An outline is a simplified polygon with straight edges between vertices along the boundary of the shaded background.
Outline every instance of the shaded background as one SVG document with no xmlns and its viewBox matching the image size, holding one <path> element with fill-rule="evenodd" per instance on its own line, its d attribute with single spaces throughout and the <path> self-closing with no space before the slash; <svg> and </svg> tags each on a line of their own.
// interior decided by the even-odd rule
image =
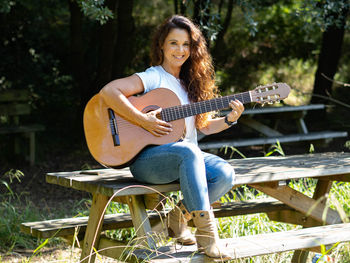
<svg viewBox="0 0 350 263">
<path fill-rule="evenodd" d="M 343 83 L 350 83 L 349 1 L 313 0 L 304 1 L 270 0 L 249 1 L 229 0 L 155 0 L 151 1 L 91 0 L 46 1 L 32 0 L 0 0 L 0 90 L 25 89 L 30 90 L 32 114 L 21 119 L 21 123 L 41 123 L 47 128 L 37 136 L 37 162 L 52 160 L 52 154 L 87 153 L 82 125 L 82 113 L 87 101 L 111 80 L 141 71 L 149 66 L 149 46 L 152 33 L 156 26 L 171 14 L 180 13 L 192 18 L 201 28 L 204 33 L 214 60 L 218 83 L 222 94 L 249 90 L 260 84 L 275 82 L 286 82 L 294 89 L 285 103 L 291 105 L 300 105 L 312 103 L 324 103 L 332 106 L 323 114 L 309 117 L 315 124 L 342 130 L 349 130 L 349 86 Z M 10 154 L 7 135 L 1 135 L 0 142 L 2 168 L 19 167 L 23 164 L 21 157 Z"/>
</svg>

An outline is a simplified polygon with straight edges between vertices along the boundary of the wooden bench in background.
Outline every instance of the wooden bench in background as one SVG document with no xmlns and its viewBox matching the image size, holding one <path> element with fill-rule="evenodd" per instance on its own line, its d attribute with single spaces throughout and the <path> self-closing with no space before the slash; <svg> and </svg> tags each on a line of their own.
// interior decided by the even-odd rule
<svg viewBox="0 0 350 263">
<path fill-rule="evenodd" d="M 258 133 L 258 137 L 247 138 L 243 138 L 235 136 L 225 136 L 230 138 L 222 140 L 213 139 L 203 140 L 207 137 L 203 135 L 199 135 L 199 147 L 203 150 L 222 148 L 224 146 L 241 147 L 257 145 L 266 145 L 273 144 L 277 142 L 284 143 L 307 141 L 317 141 L 321 140 L 328 141 L 334 138 L 347 137 L 348 135 L 346 131 L 309 131 L 304 118 L 309 110 L 324 110 L 326 105 L 320 104 L 310 104 L 312 105 L 296 106 L 268 107 L 260 107 L 252 109 L 246 109 L 239 120 L 239 124 Z M 289 127 L 294 127 L 294 133 L 289 133 L 287 134 L 281 131 L 279 126 L 280 122 L 287 120 L 290 124 Z M 217 138 L 221 134 L 212 136 L 213 138 Z M 223 116 L 229 112 L 222 112 Z M 269 124 L 265 124 L 268 120 Z M 226 134 L 230 133 L 229 130 Z"/>
<path fill-rule="evenodd" d="M 30 92 L 27 90 L 7 90 L 3 91 L 0 91 L 0 134 L 2 138 L 4 134 L 13 137 L 13 150 L 15 154 L 25 154 L 27 160 L 33 165 L 35 161 L 35 148 L 36 150 L 35 136 L 36 132 L 39 132 L 45 130 L 45 126 L 38 124 L 27 124 L 19 117 L 29 116 L 31 112 L 30 97 Z M 24 144 L 20 143 L 23 136 L 28 142 L 28 147 Z"/>
<path fill-rule="evenodd" d="M 339 213 L 335 210 L 328 207 L 326 203 L 333 181 L 350 182 L 350 153 L 327 153 L 323 154 L 301 155 L 282 157 L 270 157 L 239 159 L 233 159 L 229 162 L 234 166 L 237 174 L 236 187 L 243 185 L 248 185 L 263 192 L 273 199 L 229 203 L 223 204 L 215 208 L 216 217 L 224 217 L 256 213 L 266 213 L 271 220 L 300 225 L 302 229 L 284 232 L 268 233 L 252 236 L 247 236 L 225 239 L 231 252 L 233 252 L 236 258 L 241 258 L 292 250 L 296 250 L 292 262 L 297 263 L 306 262 L 307 249 L 319 250 L 321 245 L 329 245 L 339 242 L 345 242 L 350 241 L 350 223 L 343 223 Z M 122 254 L 133 255 L 128 261 L 146 260 L 143 262 L 209 262 L 214 261 L 201 254 L 196 252 L 196 246 L 183 247 L 157 243 L 152 235 L 152 228 L 168 211 L 163 211 L 159 214 L 145 209 L 152 208 L 148 196 L 154 196 L 154 191 L 165 193 L 179 190 L 179 183 L 174 183 L 163 185 L 142 185 L 133 178 L 128 168 L 119 170 L 105 169 L 69 172 L 47 173 L 46 182 L 88 192 L 93 194 L 92 204 L 89 217 L 61 219 L 36 222 L 22 223 L 22 231 L 37 237 L 47 238 L 53 236 L 61 236 L 71 240 L 78 229 L 80 236 L 84 235 L 81 258 L 82 262 L 94 262 L 95 256 L 93 247 L 98 250 L 99 254 L 115 258 L 120 258 Z M 111 240 L 104 236 L 103 230 L 123 228 L 133 226 L 136 231 L 137 239 L 144 241 L 143 245 L 148 245 L 150 249 L 128 250 L 130 243 Z M 313 178 L 318 179 L 312 198 L 307 196 L 291 188 L 285 181 L 301 178 Z M 110 199 L 114 202 L 128 204 L 131 214 L 104 215 L 104 209 Z"/>
</svg>

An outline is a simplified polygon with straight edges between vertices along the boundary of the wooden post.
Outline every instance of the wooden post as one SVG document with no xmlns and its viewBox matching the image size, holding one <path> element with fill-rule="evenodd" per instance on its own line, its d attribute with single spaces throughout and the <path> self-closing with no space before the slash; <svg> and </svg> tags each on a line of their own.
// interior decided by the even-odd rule
<svg viewBox="0 0 350 263">
<path fill-rule="evenodd" d="M 138 244 L 145 245 L 152 249 L 156 249 L 156 243 L 152 237 L 151 234 L 152 230 L 151 226 L 146 210 L 143 197 L 142 195 L 134 195 L 132 196 L 128 196 L 128 204 L 134 227 L 137 235 L 139 239 L 136 243 Z"/>
<path fill-rule="evenodd" d="M 94 263 L 96 255 L 94 249 L 99 247 L 99 241 L 101 230 L 103 223 L 104 211 L 108 201 L 108 197 L 104 195 L 94 193 L 93 197 L 92 204 L 90 211 L 87 228 L 84 239 L 82 252 L 80 257 L 81 263 Z"/>
<path fill-rule="evenodd" d="M 313 196 L 314 201 L 315 200 L 320 200 L 318 199 L 322 198 L 324 199 L 319 202 L 324 205 L 326 202 L 326 197 L 330 190 L 332 185 L 332 181 L 324 180 L 318 180 Z M 293 257 L 291 261 L 291 263 L 306 263 L 308 257 L 309 251 L 301 250 L 296 250 L 293 255 Z"/>
<path fill-rule="evenodd" d="M 29 133 L 29 161 L 31 166 L 33 166 L 35 162 L 35 132 L 33 131 Z"/>
</svg>

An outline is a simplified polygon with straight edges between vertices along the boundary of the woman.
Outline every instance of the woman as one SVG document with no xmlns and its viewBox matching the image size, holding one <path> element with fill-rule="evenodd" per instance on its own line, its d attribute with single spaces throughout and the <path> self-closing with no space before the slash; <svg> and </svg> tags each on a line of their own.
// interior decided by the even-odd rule
<svg viewBox="0 0 350 263">
<path fill-rule="evenodd" d="M 234 183 L 235 176 L 233 168 L 224 160 L 214 155 L 203 152 L 198 148 L 196 128 L 205 134 L 217 133 L 228 128 L 237 121 L 244 109 L 242 103 L 237 100 L 230 102 L 231 111 L 226 117 L 212 119 L 210 113 L 201 114 L 194 117 L 189 117 L 184 120 L 186 126 L 184 138 L 180 141 L 163 145 L 149 147 L 143 150 L 131 165 L 130 169 L 134 177 L 141 182 L 156 184 L 164 184 L 179 180 L 184 199 L 169 214 L 169 235 L 186 245 L 197 243 L 199 249 L 205 252 L 208 256 L 216 258 L 231 258 L 220 246 L 214 216 L 210 205 L 231 189 Z M 118 114 L 129 121 L 145 129 L 155 136 L 162 136 L 172 132 L 172 125 L 155 117 L 163 109 L 159 109 L 146 113 L 139 112 L 126 97 L 141 93 L 145 93 L 160 87 L 172 90 L 178 97 L 182 104 L 186 104 L 210 99 L 217 96 L 212 62 L 203 36 L 199 29 L 186 17 L 175 15 L 165 21 L 158 29 L 154 37 L 151 53 L 152 66 L 145 71 L 125 78 L 115 80 L 106 85 L 100 92 L 106 103 Z M 197 229 L 195 239 L 187 227 L 187 221 L 192 218 Z"/>
</svg>

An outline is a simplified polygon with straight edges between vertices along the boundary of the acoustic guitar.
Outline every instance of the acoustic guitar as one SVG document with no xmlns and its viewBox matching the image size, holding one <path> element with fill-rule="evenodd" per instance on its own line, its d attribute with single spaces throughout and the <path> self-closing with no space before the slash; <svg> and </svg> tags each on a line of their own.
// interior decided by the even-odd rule
<svg viewBox="0 0 350 263">
<path fill-rule="evenodd" d="M 116 168 L 122 168 L 128 166 L 146 146 L 153 145 L 160 145 L 173 142 L 180 140 L 184 132 L 185 126 L 185 122 L 184 118 L 203 113 L 229 108 L 229 102 L 236 99 L 240 101 L 244 104 L 253 102 L 262 103 L 272 103 L 283 99 L 287 97 L 290 91 L 290 87 L 284 83 L 275 83 L 267 85 L 260 86 L 251 91 L 184 105 L 181 105 L 180 101 L 174 92 L 165 88 L 159 88 L 151 91 L 141 96 L 132 96 L 127 99 L 140 111 L 146 113 L 157 109 L 162 108 L 158 118 L 171 123 L 173 131 L 169 134 L 160 137 L 156 137 L 146 130 L 122 118 L 107 105 L 99 94 L 92 97 L 85 107 L 84 116 L 84 130 L 87 143 L 90 152 L 96 161 L 107 167 Z"/>
</svg>

